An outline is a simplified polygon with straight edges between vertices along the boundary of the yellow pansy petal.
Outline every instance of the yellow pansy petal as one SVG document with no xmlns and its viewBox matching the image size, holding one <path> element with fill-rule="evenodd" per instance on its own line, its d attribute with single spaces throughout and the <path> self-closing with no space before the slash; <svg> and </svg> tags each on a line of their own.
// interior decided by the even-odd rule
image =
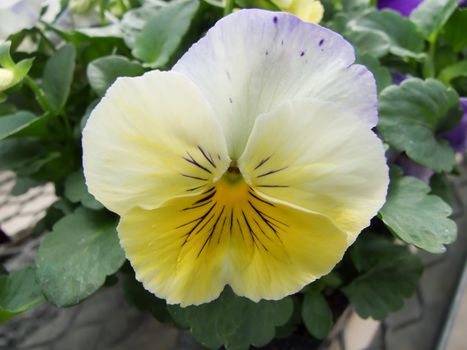
<svg viewBox="0 0 467 350">
<path fill-rule="evenodd" d="M 104 97 L 92 113 L 83 132 L 83 165 L 86 182 L 91 193 L 109 209 L 120 214 L 135 206 L 151 209 L 170 198 L 202 192 L 213 181 L 219 178 L 226 170 L 230 161 L 227 154 L 225 142 L 222 132 L 212 114 L 212 110 L 194 84 L 187 78 L 179 73 L 155 71 L 136 78 L 119 78 L 109 89 Z"/>
<path fill-rule="evenodd" d="M 148 290 L 172 303 L 179 303 L 183 306 L 208 302 L 218 297 L 226 284 L 230 284 L 236 293 L 257 301 L 261 299 L 279 299 L 298 290 L 315 279 L 329 272 L 341 258 L 347 246 L 346 235 L 329 220 L 323 216 L 268 202 L 241 180 L 236 183 L 230 183 L 222 179 L 210 189 L 197 196 L 176 198 L 153 210 L 133 209 L 124 215 L 118 228 L 121 243 L 136 272 L 137 277 Z"/>
<path fill-rule="evenodd" d="M 282 8 L 283 10 L 291 13 L 296 15 L 303 20 L 309 22 L 315 23 L 319 23 L 323 16 L 324 12 L 324 8 L 322 4 L 318 1 L 304 0 L 292 0 L 288 7 Z"/>
<path fill-rule="evenodd" d="M 254 188 L 275 201 L 292 204 L 327 216 L 349 235 L 349 243 L 353 242 L 360 231 L 367 226 L 384 203 L 389 179 L 384 151 L 382 143 L 369 127 L 350 114 L 328 103 L 315 100 L 299 100 L 284 104 L 275 111 L 258 117 L 244 153 L 239 160 L 239 167 L 247 182 Z"/>
</svg>

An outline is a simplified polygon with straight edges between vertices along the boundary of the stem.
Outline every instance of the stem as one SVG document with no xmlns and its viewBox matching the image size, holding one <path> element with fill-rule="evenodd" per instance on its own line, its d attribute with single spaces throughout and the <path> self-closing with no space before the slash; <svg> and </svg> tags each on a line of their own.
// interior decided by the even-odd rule
<svg viewBox="0 0 467 350">
<path fill-rule="evenodd" d="M 33 79 L 26 75 L 24 78 L 24 81 L 29 88 L 33 91 L 36 97 L 39 104 L 45 113 L 46 112 L 50 112 L 51 108 L 46 99 L 44 94 L 38 86 Z"/>
<path fill-rule="evenodd" d="M 234 5 L 235 1 L 233 0 L 226 0 L 224 8 L 224 16 L 226 16 L 233 12 Z"/>
<path fill-rule="evenodd" d="M 73 137 L 73 133 L 71 125 L 69 121 L 69 118 L 65 110 L 66 109 L 62 109 L 60 115 L 61 115 L 64 122 L 66 131 L 70 139 L 74 138 Z"/>
<path fill-rule="evenodd" d="M 48 46 L 53 50 L 51 51 L 55 51 L 55 46 L 50 40 L 41 29 L 37 28 L 37 32 L 42 39 L 46 44 Z"/>
<path fill-rule="evenodd" d="M 423 67 L 423 73 L 425 78 L 430 78 L 435 77 L 436 73 L 435 66 L 435 54 L 436 48 L 437 36 L 435 36 L 429 41 L 428 56 L 427 60 L 425 63 Z"/>
</svg>

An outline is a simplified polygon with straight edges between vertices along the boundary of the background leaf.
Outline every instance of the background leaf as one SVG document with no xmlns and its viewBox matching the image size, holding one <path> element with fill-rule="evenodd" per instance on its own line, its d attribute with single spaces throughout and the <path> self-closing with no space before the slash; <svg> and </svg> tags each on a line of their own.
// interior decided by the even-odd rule
<svg viewBox="0 0 467 350">
<path fill-rule="evenodd" d="M 467 47 L 467 8 L 458 8 L 453 14 L 449 20 L 446 24 L 444 28 L 444 37 L 447 42 L 458 52 Z"/>
<path fill-rule="evenodd" d="M 305 294 L 301 312 L 303 321 L 307 329 L 311 335 L 318 339 L 323 339 L 327 337 L 334 323 L 333 320 L 333 315 L 328 303 L 322 294 L 320 288 L 313 287 L 315 288 L 308 288 Z"/>
<path fill-rule="evenodd" d="M 435 37 L 457 7 L 458 3 L 458 0 L 425 0 L 411 13 L 410 18 L 417 26 L 420 31 L 428 40 L 433 41 Z"/>
<path fill-rule="evenodd" d="M 432 79 L 423 81 L 419 79 L 407 79 L 398 86 L 392 85 L 385 89 L 380 96 L 379 107 L 380 117 L 378 125 L 378 129 L 384 140 L 399 151 L 405 151 L 411 159 L 436 171 L 450 171 L 455 164 L 454 153 L 447 141 L 439 139 L 435 135 L 438 126 L 442 125 L 451 109 L 458 108 L 458 97 L 455 91 L 446 87 L 439 81 Z"/>
<path fill-rule="evenodd" d="M 67 44 L 54 53 L 46 63 L 42 81 L 42 87 L 44 91 L 46 99 L 51 109 L 51 112 L 58 113 L 65 104 L 69 95 L 75 67 L 76 51 L 73 45 Z"/>
<path fill-rule="evenodd" d="M 392 172 L 390 185 L 387 199 L 385 204 L 380 211 L 380 216 L 384 223 L 402 240 L 432 253 L 442 253 L 446 250 L 444 245 L 455 241 L 457 234 L 457 227 L 454 221 L 448 218 L 452 211 L 449 205 L 445 203 L 442 199 L 434 195 L 428 195 L 430 188 L 426 183 L 413 177 L 403 177 Z"/>
<path fill-rule="evenodd" d="M 95 199 L 93 195 L 88 192 L 85 182 L 85 180 L 82 169 L 81 169 L 73 173 L 68 176 L 65 182 L 65 191 L 64 193 L 65 197 L 73 203 L 81 203 L 84 207 L 95 210 L 104 209 L 103 205 Z"/>
<path fill-rule="evenodd" d="M 184 308 L 174 305 L 169 305 L 169 311 L 176 322 L 190 328 L 196 340 L 213 350 L 223 345 L 229 350 L 236 349 L 248 349 L 249 345 L 260 346 L 265 345 L 275 337 L 275 327 L 285 324 L 292 315 L 293 307 L 292 299 L 288 297 L 278 301 L 267 301 L 263 300 L 257 303 L 235 295 L 231 289 L 226 287 L 219 298 L 209 303 L 196 306 L 191 306 Z"/>
<path fill-rule="evenodd" d="M 342 289 L 344 293 L 355 307 L 358 314 L 364 318 L 371 317 L 377 320 L 382 320 L 390 313 L 402 308 L 405 299 L 414 293 L 422 271 L 422 264 L 418 257 L 410 253 L 406 247 L 397 245 L 383 237 L 372 234 L 363 234 L 353 248 L 352 253 L 360 263 L 363 273 Z"/>
<path fill-rule="evenodd" d="M 36 263 L 37 267 L 36 276 L 44 294 L 48 300 L 58 306 L 68 306 L 76 304 L 93 293 L 103 285 L 107 276 L 116 272 L 124 262 L 125 256 L 123 251 L 119 244 L 118 236 L 115 228 L 117 220 L 106 213 L 91 211 L 81 207 L 56 223 L 51 233 L 47 235 L 41 244 L 36 257 Z"/>
<path fill-rule="evenodd" d="M 35 269 L 31 267 L 27 267 L 9 274 L 7 275 L 0 275 L 0 324 L 15 316 L 44 302 L 45 300 L 35 279 Z"/>
<path fill-rule="evenodd" d="M 133 77 L 138 76 L 144 73 L 143 67 L 138 63 L 130 60 L 123 56 L 113 55 L 102 57 L 91 62 L 87 68 L 87 75 L 89 83 L 98 96 L 103 96 L 108 88 L 118 77 L 123 76 Z"/>
<path fill-rule="evenodd" d="M 199 0 L 179 0 L 181 1 L 170 2 L 167 6 L 163 7 L 152 17 L 148 21 L 144 26 L 141 32 L 137 37 L 135 43 L 132 53 L 135 57 L 143 61 L 153 68 L 157 68 L 165 66 L 177 50 L 189 28 L 193 18 L 199 7 Z"/>
</svg>

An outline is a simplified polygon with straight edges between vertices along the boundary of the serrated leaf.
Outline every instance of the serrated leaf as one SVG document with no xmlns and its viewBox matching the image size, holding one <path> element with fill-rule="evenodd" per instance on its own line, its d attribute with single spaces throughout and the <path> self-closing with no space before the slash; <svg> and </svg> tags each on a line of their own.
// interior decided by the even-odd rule
<svg viewBox="0 0 467 350">
<path fill-rule="evenodd" d="M 320 288 L 309 288 L 305 294 L 301 312 L 303 321 L 308 331 L 313 336 L 318 339 L 323 339 L 327 337 L 334 323 L 333 320 L 333 315 L 328 303 L 321 293 Z"/>
<path fill-rule="evenodd" d="M 95 210 L 103 209 L 103 205 L 99 202 L 89 193 L 85 184 L 85 180 L 82 169 L 81 169 L 73 173 L 68 176 L 65 182 L 65 189 L 64 193 L 66 198 L 73 203 L 81 203 L 84 207 Z"/>
<path fill-rule="evenodd" d="M 366 318 L 371 317 L 377 320 L 382 320 L 390 313 L 399 310 L 404 304 L 404 300 L 409 297 L 415 292 L 417 284 L 422 272 L 422 264 L 418 257 L 410 253 L 406 247 L 397 245 L 383 237 L 365 233 L 359 240 L 353 248 L 353 254 L 357 255 L 365 271 L 342 290 L 361 317 Z"/>
<path fill-rule="evenodd" d="M 38 251 L 36 258 L 37 269 L 36 274 L 37 279 L 47 300 L 58 306 L 68 306 L 76 304 L 96 291 L 104 284 L 106 277 L 116 272 L 124 262 L 125 258 L 124 252 L 120 246 L 116 228 L 117 220 L 113 217 L 109 217 L 109 213 L 92 211 L 80 207 L 71 214 L 63 218 L 54 225 L 53 231 L 44 238 Z"/>
<path fill-rule="evenodd" d="M 444 37 L 448 43 L 449 43 L 457 53 L 467 47 L 467 8 L 458 8 L 453 14 L 444 27 Z"/>
<path fill-rule="evenodd" d="M 158 12 L 152 17 L 148 21 L 144 26 L 141 32 L 137 37 L 135 43 L 132 53 L 135 57 L 143 61 L 149 66 L 153 68 L 157 68 L 162 67 L 167 64 L 178 48 L 187 32 L 196 13 L 199 7 L 199 0 L 179 0 L 181 1 L 170 2 L 167 6 L 160 8 Z"/>
<path fill-rule="evenodd" d="M 410 57 L 420 59 L 424 57 L 423 51 L 424 45 L 423 37 L 418 33 L 414 24 L 409 20 L 396 12 L 388 10 L 372 11 L 349 22 L 348 26 L 352 31 L 369 33 L 367 35 L 377 35 L 384 39 L 383 43 L 388 43 L 389 52 L 395 55 L 403 57 Z M 385 52 L 381 50 L 381 53 Z"/>
<path fill-rule="evenodd" d="M 226 288 L 219 298 L 209 303 L 196 306 L 191 306 L 184 308 L 174 305 L 169 306 L 169 311 L 176 322 L 190 328 L 195 339 L 204 345 L 212 349 L 216 349 L 223 345 L 229 350 L 248 349 L 250 345 L 263 346 L 273 339 L 275 335 L 275 328 L 286 323 L 293 313 L 293 303 L 290 296 L 278 301 L 261 301 L 256 303 L 242 297 L 236 296 L 230 288 Z"/>
<path fill-rule="evenodd" d="M 45 97 L 51 109 L 51 112 L 58 113 L 65 104 L 68 98 L 70 91 L 75 65 L 76 51 L 73 45 L 67 44 L 53 54 L 46 63 L 42 79 L 42 87 L 44 91 Z"/>
<path fill-rule="evenodd" d="M 443 124 L 449 111 L 454 108 L 458 108 L 458 95 L 454 90 L 446 87 L 439 81 L 432 79 L 423 80 L 417 79 L 407 79 L 398 86 L 392 85 L 382 91 L 380 95 L 379 108 L 380 115 L 378 129 L 384 141 L 400 151 L 405 151 L 411 159 L 438 172 L 451 170 L 455 163 L 454 153 L 447 141 L 436 138 L 437 127 Z"/>
<path fill-rule="evenodd" d="M 130 60 L 123 56 L 112 55 L 110 56 L 102 57 L 95 60 L 90 63 L 87 68 L 87 77 L 91 86 L 98 96 L 103 96 L 108 88 L 118 77 L 125 76 L 131 77 L 140 75 L 144 73 L 143 67 L 138 63 Z"/>
<path fill-rule="evenodd" d="M 428 40 L 433 41 L 435 37 L 457 7 L 458 3 L 458 0 L 425 0 L 410 14 L 410 19 L 415 23 L 419 30 Z"/>
<path fill-rule="evenodd" d="M 35 279 L 35 269 L 31 267 L 27 267 L 9 274 L 7 275 L 4 274 L 0 275 L 0 324 L 15 316 L 44 302 L 45 300 L 39 287 Z"/>
<path fill-rule="evenodd" d="M 431 253 L 442 253 L 446 250 L 444 245 L 455 241 L 457 234 L 457 227 L 455 223 L 448 218 L 452 211 L 449 205 L 445 203 L 442 199 L 434 195 L 428 195 L 430 188 L 426 183 L 413 177 L 405 177 L 392 173 L 390 185 L 386 202 L 380 212 L 380 217 L 389 229 L 401 239 L 407 243 L 412 244 Z"/>
<path fill-rule="evenodd" d="M 0 117 L 0 140 L 10 137 L 21 136 L 27 136 L 42 137 L 48 134 L 47 124 L 48 118 L 47 116 L 37 117 L 32 113 L 28 111 L 19 111 L 13 114 Z"/>
</svg>

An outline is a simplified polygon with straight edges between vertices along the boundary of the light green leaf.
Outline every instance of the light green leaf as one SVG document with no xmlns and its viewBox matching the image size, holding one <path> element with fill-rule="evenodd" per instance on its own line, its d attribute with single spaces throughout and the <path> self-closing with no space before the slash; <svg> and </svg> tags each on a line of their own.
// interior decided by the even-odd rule
<svg viewBox="0 0 467 350">
<path fill-rule="evenodd" d="M 235 295 L 231 289 L 227 287 L 219 298 L 207 304 L 183 308 L 173 305 L 169 305 L 169 311 L 176 322 L 190 328 L 196 340 L 211 349 L 216 349 L 223 345 L 229 350 L 248 349 L 250 345 L 263 346 L 274 338 L 276 327 L 285 324 L 291 316 L 293 311 L 293 303 L 290 296 L 278 301 L 267 301 L 263 300 L 257 303 Z"/>
<path fill-rule="evenodd" d="M 44 302 L 45 300 L 35 279 L 35 269 L 31 267 L 27 267 L 9 274 L 8 275 L 0 274 L 0 324 L 15 316 Z"/>
<path fill-rule="evenodd" d="M 451 15 L 457 7 L 458 3 L 458 0 L 425 0 L 410 14 L 410 19 L 415 23 L 419 30 L 429 41 L 433 41 L 442 27 L 448 20 Z"/>
<path fill-rule="evenodd" d="M 333 320 L 333 315 L 328 303 L 322 294 L 320 288 L 309 288 L 305 294 L 302 306 L 302 312 L 301 312 L 303 321 L 307 329 L 314 338 L 323 339 L 327 337 L 334 323 Z"/>
<path fill-rule="evenodd" d="M 455 79 L 459 77 L 467 77 L 467 60 L 463 60 L 444 68 L 440 73 L 439 75 L 439 79 L 445 83 L 448 84 L 454 79 Z"/>
<path fill-rule="evenodd" d="M 123 56 L 112 55 L 110 56 L 102 57 L 95 60 L 90 63 L 87 68 L 87 76 L 90 84 L 93 89 L 99 96 L 103 96 L 108 88 L 118 77 L 125 76 L 133 77 L 134 76 L 138 76 L 144 73 L 144 70 L 139 63 L 131 61 Z"/>
<path fill-rule="evenodd" d="M 161 8 L 144 26 L 140 34 L 138 35 L 132 52 L 135 57 L 145 62 L 149 67 L 156 68 L 162 67 L 167 64 L 178 48 L 187 32 L 196 13 L 199 7 L 199 0 L 181 0 L 169 3 L 170 4 Z"/>
<path fill-rule="evenodd" d="M 418 33 L 414 24 L 409 20 L 398 13 L 390 10 L 383 10 L 381 11 L 372 11 L 363 16 L 349 22 L 348 25 L 352 31 L 372 33 L 376 33 L 384 39 L 384 42 L 389 42 L 389 52 L 395 55 L 403 57 L 410 57 L 420 59 L 426 57 L 423 53 L 424 44 L 423 37 Z"/>
<path fill-rule="evenodd" d="M 454 153 L 447 141 L 436 138 L 437 127 L 443 124 L 449 111 L 454 108 L 458 108 L 458 95 L 453 89 L 447 88 L 439 81 L 432 79 L 425 80 L 415 79 L 407 79 L 399 86 L 391 85 L 380 93 L 379 109 L 380 115 L 378 127 L 384 141 L 400 151 L 405 151 L 411 159 L 438 172 L 451 170 L 455 163 Z"/>
<path fill-rule="evenodd" d="M 124 262 L 125 256 L 123 251 L 119 244 L 118 236 L 115 228 L 117 223 L 115 218 L 104 212 L 91 211 L 81 207 L 55 224 L 52 232 L 45 237 L 38 251 L 36 258 L 37 269 L 36 274 L 37 279 L 47 300 L 60 307 L 73 305 L 83 300 L 99 289 L 104 283 L 107 276 L 114 274 Z"/>
<path fill-rule="evenodd" d="M 21 136 L 32 136 L 39 137 L 46 136 L 48 133 L 47 125 L 48 117 L 47 116 L 37 117 L 29 111 L 19 111 L 13 114 L 0 117 L 0 140 L 4 139 L 8 137 Z"/>
<path fill-rule="evenodd" d="M 457 53 L 467 47 L 467 8 L 458 8 L 453 14 L 449 20 L 446 24 L 444 28 L 444 37 L 448 43 L 449 43 Z"/>
<path fill-rule="evenodd" d="M 75 65 L 76 51 L 73 45 L 67 44 L 53 54 L 47 62 L 44 71 L 42 81 L 42 87 L 44 91 L 46 99 L 51 109 L 51 112 L 58 113 L 65 104 L 68 98 L 70 91 Z"/>
<path fill-rule="evenodd" d="M 8 79 L 0 84 L 0 91 L 3 91 L 17 84 L 23 80 L 29 71 L 32 66 L 34 59 L 25 59 L 15 64 L 10 55 L 10 51 L 11 43 L 10 41 L 0 42 L 0 68 L 0 72 L 3 68 L 3 74 L 11 75 L 11 79 Z M 5 95 L 0 94 L 0 99 L 4 99 Z"/>
<path fill-rule="evenodd" d="M 432 253 L 443 253 L 445 250 L 445 244 L 449 244 L 455 241 L 457 234 L 457 227 L 455 223 L 448 218 L 452 211 L 449 205 L 445 203 L 442 199 L 434 195 L 428 195 L 430 188 L 426 183 L 413 177 L 403 177 L 396 174 L 392 173 L 388 196 L 385 204 L 381 210 L 379 215 L 388 228 L 402 240 Z"/>
<path fill-rule="evenodd" d="M 382 66 L 378 59 L 370 54 L 358 56 L 357 62 L 366 66 L 373 74 L 377 83 L 378 92 L 380 92 L 392 83 L 392 79 L 391 75 L 389 71 L 386 67 Z"/>
<path fill-rule="evenodd" d="M 356 255 L 362 269 L 363 273 L 342 289 L 349 300 L 355 307 L 358 314 L 364 318 L 371 317 L 377 320 L 382 320 L 390 313 L 401 309 L 405 299 L 409 297 L 415 292 L 417 284 L 422 272 L 422 264 L 418 257 L 410 253 L 406 247 L 398 245 L 382 237 L 367 233 L 362 236 L 352 249 L 352 255 Z"/>
<path fill-rule="evenodd" d="M 81 169 L 73 173 L 68 176 L 65 182 L 65 197 L 73 203 L 81 203 L 84 207 L 95 210 L 103 209 L 103 205 L 99 202 L 89 193 L 85 184 L 85 179 L 83 175 L 83 170 Z"/>
</svg>

